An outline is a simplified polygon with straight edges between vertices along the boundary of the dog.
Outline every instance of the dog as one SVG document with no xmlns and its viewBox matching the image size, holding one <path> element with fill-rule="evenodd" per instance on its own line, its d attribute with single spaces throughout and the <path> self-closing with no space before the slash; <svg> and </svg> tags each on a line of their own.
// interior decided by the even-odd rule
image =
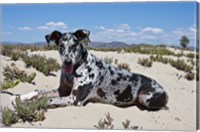
<svg viewBox="0 0 200 132">
<path fill-rule="evenodd" d="M 90 33 L 88 30 L 80 29 L 74 32 L 62 33 L 58 31 L 53 31 L 52 33 L 45 36 L 47 43 L 51 43 L 49 42 L 53 40 L 58 47 L 58 51 L 62 60 L 60 84 L 58 89 L 50 91 L 42 90 L 36 90 L 28 94 L 20 96 L 21 100 L 30 100 L 34 98 L 39 98 L 45 95 L 48 97 L 48 104 L 50 107 L 71 106 L 69 105 L 81 106 L 85 106 L 89 102 L 98 102 L 107 104 L 111 104 L 120 107 L 125 107 L 136 106 L 141 109 L 150 111 L 159 110 L 165 107 L 168 101 L 168 96 L 166 92 L 161 85 L 154 80 L 150 78 L 143 75 L 129 72 L 126 70 L 120 69 L 112 65 L 106 63 L 89 52 L 86 47 L 90 41 L 89 37 Z"/>
</svg>

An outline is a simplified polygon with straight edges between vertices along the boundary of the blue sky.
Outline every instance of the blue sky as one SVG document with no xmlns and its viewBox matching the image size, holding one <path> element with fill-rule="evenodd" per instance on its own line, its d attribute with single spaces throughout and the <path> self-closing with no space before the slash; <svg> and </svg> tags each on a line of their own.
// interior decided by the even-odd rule
<svg viewBox="0 0 200 132">
<path fill-rule="evenodd" d="M 105 42 L 116 41 L 122 41 L 130 44 L 135 43 L 153 43 L 158 44 L 163 43 L 171 45 L 172 44 L 178 44 L 179 40 L 182 35 L 185 35 L 189 37 L 191 41 L 191 45 L 193 45 L 195 40 L 196 24 L 195 12 L 196 8 L 196 2 L 175 2 L 161 3 L 157 2 L 151 3 L 150 2 L 146 3 L 132 2 L 134 3 L 99 3 L 69 4 L 34 4 L 2 5 L 2 35 L 3 41 L 10 41 L 31 43 L 44 41 L 44 36 L 54 30 L 59 30 L 63 32 L 74 31 L 80 28 L 88 29 L 91 33 L 90 37 L 92 41 L 101 41 Z"/>
</svg>

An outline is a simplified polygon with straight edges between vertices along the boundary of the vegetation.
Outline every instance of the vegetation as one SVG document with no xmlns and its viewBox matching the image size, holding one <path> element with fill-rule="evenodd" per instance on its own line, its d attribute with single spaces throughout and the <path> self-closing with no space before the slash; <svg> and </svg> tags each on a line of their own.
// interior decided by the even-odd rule
<svg viewBox="0 0 200 132">
<path fill-rule="evenodd" d="M 126 63 L 121 63 L 117 64 L 117 67 L 120 69 L 124 69 L 128 71 L 130 71 L 131 70 L 128 64 Z"/>
<path fill-rule="evenodd" d="M 7 107 L 5 107 L 4 109 L 3 107 L 2 114 L 2 123 L 6 126 L 11 126 L 13 124 L 17 123 L 19 119 L 19 116 L 18 118 L 17 114 Z"/>
<path fill-rule="evenodd" d="M 113 60 L 113 58 L 105 57 L 103 60 L 104 62 L 108 64 L 112 64 Z"/>
<path fill-rule="evenodd" d="M 187 48 L 188 45 L 190 41 L 186 36 L 182 36 L 180 40 L 180 44 L 184 49 Z"/>
<path fill-rule="evenodd" d="M 186 61 L 178 59 L 176 61 L 172 59 L 170 59 L 169 62 L 170 63 L 172 67 L 174 67 L 179 70 L 187 72 L 191 71 L 193 68 L 193 66 L 191 66 L 184 62 Z"/>
<path fill-rule="evenodd" d="M 1 90 L 5 90 L 9 88 L 12 88 L 18 85 L 20 82 L 19 80 L 16 80 L 12 81 L 5 81 L 1 83 Z"/>
<path fill-rule="evenodd" d="M 194 80 L 195 76 L 195 74 L 194 73 L 190 71 L 191 72 L 187 72 L 185 76 L 186 79 L 190 81 L 193 80 Z M 198 73 L 197 72 L 197 74 L 198 74 Z"/>
<path fill-rule="evenodd" d="M 21 70 L 14 66 L 11 67 L 11 68 L 8 66 L 7 65 L 4 69 L 3 74 L 5 78 L 5 81 L 13 81 L 18 80 L 22 82 L 25 82 L 32 83 L 32 82 L 36 75 L 36 73 L 32 73 L 31 75 L 27 75 L 27 73 L 25 71 Z"/>
<path fill-rule="evenodd" d="M 113 119 L 110 115 L 110 113 L 107 113 L 105 116 L 107 117 L 102 120 L 102 119 L 99 120 L 98 125 L 94 125 L 95 128 L 100 129 L 113 129 L 114 127 L 113 123 L 112 125 Z"/>
<path fill-rule="evenodd" d="M 27 73 L 25 73 L 25 71 L 19 69 L 13 65 L 12 67 L 7 66 L 5 67 L 4 68 L 3 74 L 4 76 L 4 80 L 1 84 L 1 89 L 6 90 L 4 89 L 12 88 L 19 84 L 21 82 L 25 82 L 32 83 L 32 82 L 36 75 L 36 73 L 32 73 L 31 75 L 27 75 Z"/>
<path fill-rule="evenodd" d="M 149 59 L 144 58 L 142 59 L 139 58 L 138 63 L 139 64 L 146 67 L 151 67 L 153 62 Z"/>
<path fill-rule="evenodd" d="M 35 55 L 30 56 L 26 55 L 24 56 L 23 57 L 23 61 L 25 62 L 26 66 L 26 67 L 30 67 L 31 66 L 35 68 L 37 70 L 41 72 L 45 75 L 47 76 L 51 74 L 50 73 L 53 71 L 56 71 L 60 69 L 60 66 L 56 60 L 52 58 L 46 58 L 45 56 Z"/>
<path fill-rule="evenodd" d="M 95 128 L 100 129 L 113 129 L 114 127 L 113 123 L 114 119 L 110 116 L 110 113 L 107 113 L 105 116 L 107 117 L 103 119 L 101 119 L 98 121 L 98 125 L 94 125 Z M 130 126 L 130 120 L 126 119 L 123 123 L 122 121 L 122 124 L 125 130 L 126 129 L 135 129 L 133 130 L 139 129 L 139 127 L 137 126 Z M 143 128 L 141 127 L 140 127 L 141 130 Z"/>
<path fill-rule="evenodd" d="M 41 121 L 45 119 L 44 110 L 45 108 L 46 110 L 47 104 L 47 97 L 43 97 L 39 99 L 29 102 L 22 102 L 19 97 L 17 97 L 15 103 L 16 104 L 13 104 L 14 107 L 17 114 L 20 119 L 25 122 L 26 121 L 30 122 L 35 121 Z"/>
<path fill-rule="evenodd" d="M 36 99 L 30 102 L 22 102 L 19 97 L 16 98 L 15 103 L 13 103 L 14 108 L 15 110 L 13 111 L 8 108 L 7 107 L 3 108 L 2 115 L 2 123 L 6 126 L 10 126 L 15 123 L 22 119 L 23 122 L 28 121 L 28 122 L 37 121 L 41 121 L 45 119 L 45 112 L 47 109 L 47 102 L 48 98 L 45 96 L 38 99 Z"/>
</svg>

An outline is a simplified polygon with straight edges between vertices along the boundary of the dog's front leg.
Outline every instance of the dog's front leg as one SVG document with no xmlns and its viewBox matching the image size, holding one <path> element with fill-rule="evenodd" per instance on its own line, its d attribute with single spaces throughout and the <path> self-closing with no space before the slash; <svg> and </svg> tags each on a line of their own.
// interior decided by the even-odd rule
<svg viewBox="0 0 200 132">
<path fill-rule="evenodd" d="M 69 96 L 65 97 L 63 97 L 49 98 L 47 104 L 49 108 L 64 107 L 69 106 L 73 106 L 76 99 L 76 97 L 72 95 Z"/>
<path fill-rule="evenodd" d="M 36 98 L 40 98 L 44 96 L 47 96 L 48 98 L 59 97 L 59 93 L 58 90 L 49 90 L 51 91 L 43 90 L 35 90 L 31 92 L 26 94 L 22 95 L 19 96 L 20 100 L 25 101 L 29 101 Z M 15 96 L 11 98 L 12 102 L 14 102 L 17 96 Z"/>
</svg>

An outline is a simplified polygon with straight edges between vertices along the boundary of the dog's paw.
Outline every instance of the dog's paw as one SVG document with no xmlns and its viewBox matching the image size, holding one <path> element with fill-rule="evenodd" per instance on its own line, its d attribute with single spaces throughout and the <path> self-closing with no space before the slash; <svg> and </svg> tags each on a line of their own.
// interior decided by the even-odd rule
<svg viewBox="0 0 200 132">
<path fill-rule="evenodd" d="M 32 99 L 37 97 L 39 93 L 39 92 L 40 91 L 36 90 L 34 91 L 33 91 L 27 94 L 21 95 L 20 98 L 21 101 L 25 101 L 32 100 Z"/>
</svg>

